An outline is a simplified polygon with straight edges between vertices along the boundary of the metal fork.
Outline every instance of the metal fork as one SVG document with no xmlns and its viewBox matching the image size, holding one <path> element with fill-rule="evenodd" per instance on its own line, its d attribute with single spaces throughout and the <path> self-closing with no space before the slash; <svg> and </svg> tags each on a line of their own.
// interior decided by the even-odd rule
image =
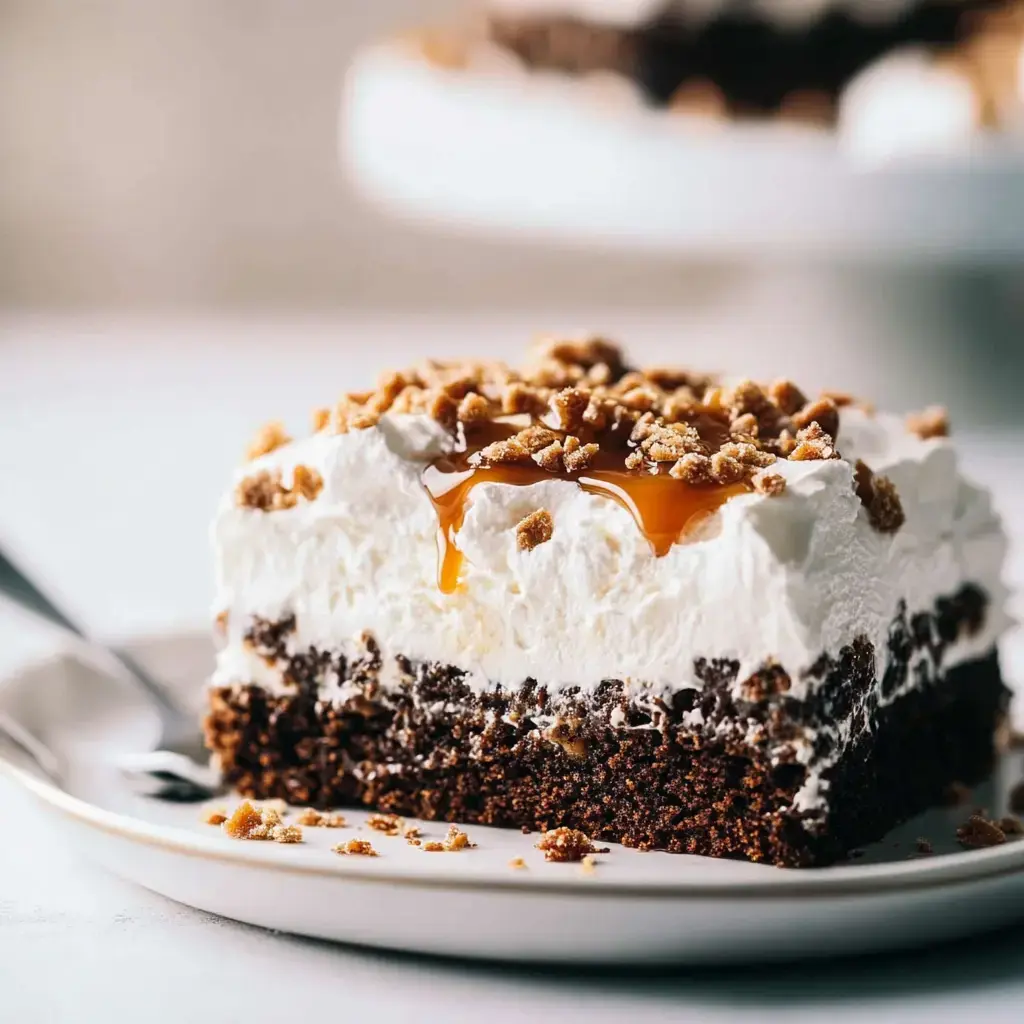
<svg viewBox="0 0 1024 1024">
<path fill-rule="evenodd" d="M 150 796 L 179 801 L 195 801 L 210 798 L 220 787 L 219 773 L 211 766 L 196 721 L 173 701 L 162 684 L 157 681 L 124 650 L 101 644 L 94 640 L 48 597 L 0 550 L 0 591 L 28 610 L 75 635 L 103 660 L 135 682 L 147 695 L 159 716 L 161 729 L 156 751 L 120 758 L 119 767 L 136 790 Z M 0 720 L 0 732 L 31 756 L 52 777 L 58 759 L 42 744 L 4 716 Z"/>
</svg>

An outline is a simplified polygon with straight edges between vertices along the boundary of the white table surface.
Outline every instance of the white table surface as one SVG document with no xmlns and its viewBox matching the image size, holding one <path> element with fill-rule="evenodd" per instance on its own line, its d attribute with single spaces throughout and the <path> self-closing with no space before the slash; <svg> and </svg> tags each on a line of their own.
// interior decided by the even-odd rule
<svg viewBox="0 0 1024 1024">
<path fill-rule="evenodd" d="M 312 1015 L 357 1021 L 680 1021 L 746 1022 L 975 1020 L 1017 1022 L 1024 1019 L 1024 927 L 949 948 L 873 959 L 759 969 L 640 972 L 538 970 L 437 961 L 338 947 L 260 931 L 193 911 L 101 873 L 68 850 L 10 781 L 0 781 L 0 1021 L 25 1024 L 38 1021 L 275 1022 Z M 378 365 L 407 359 L 411 338 L 433 337 L 417 348 L 469 352 L 475 331 L 450 325 L 312 324 L 244 328 L 221 323 L 172 327 L 20 321 L 0 324 L 0 539 L 95 631 L 111 637 L 204 621 L 209 592 L 205 525 L 222 480 L 254 425 L 274 414 L 301 425 L 310 406 L 362 380 Z M 1012 456 L 1011 439 L 982 443 L 966 438 L 974 474 L 997 483 L 997 498 L 1008 518 L 1024 523 L 1022 487 L 1003 468 Z M 0 673 L 49 649 L 54 637 L 10 608 L 0 605 Z"/>
</svg>

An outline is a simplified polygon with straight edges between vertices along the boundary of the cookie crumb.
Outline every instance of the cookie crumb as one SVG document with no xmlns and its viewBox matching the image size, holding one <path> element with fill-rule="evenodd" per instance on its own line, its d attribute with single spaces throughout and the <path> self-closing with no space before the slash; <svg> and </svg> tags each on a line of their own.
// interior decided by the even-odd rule
<svg viewBox="0 0 1024 1024">
<path fill-rule="evenodd" d="M 425 852 L 445 852 L 446 848 L 443 842 L 433 841 L 429 841 L 422 844 L 422 850 Z"/>
<path fill-rule="evenodd" d="M 235 810 L 222 824 L 224 832 L 233 839 L 246 840 L 260 840 L 268 838 L 269 831 L 264 823 L 262 815 L 249 801 L 243 801 Z"/>
<path fill-rule="evenodd" d="M 454 825 L 450 825 L 443 846 L 446 851 L 453 852 L 458 850 L 475 848 L 476 844 L 471 842 L 467 834 Z"/>
<path fill-rule="evenodd" d="M 317 470 L 301 465 L 294 466 L 292 487 L 285 487 L 280 470 L 263 470 L 242 480 L 235 489 L 235 502 L 239 507 L 250 508 L 266 512 L 284 510 L 294 508 L 300 500 L 313 501 L 323 488 L 323 479 Z"/>
<path fill-rule="evenodd" d="M 295 825 L 277 825 L 272 829 L 271 836 L 273 841 L 284 844 L 293 844 L 303 842 L 303 834 L 301 828 Z"/>
<path fill-rule="evenodd" d="M 778 496 L 784 493 L 786 488 L 786 479 L 777 473 L 761 472 L 754 475 L 751 481 L 756 492 L 768 496 Z"/>
<path fill-rule="evenodd" d="M 854 465 L 854 490 L 867 512 L 870 523 L 879 533 L 894 533 L 905 523 L 905 516 L 900 498 L 892 481 L 886 476 L 877 475 L 859 458 Z"/>
<path fill-rule="evenodd" d="M 209 809 L 204 815 L 203 820 L 205 824 L 216 826 L 222 825 L 228 820 L 228 816 L 224 808 Z"/>
<path fill-rule="evenodd" d="M 595 847 L 589 836 L 579 830 L 566 827 L 561 827 L 544 833 L 535 846 L 545 854 L 545 860 L 552 862 L 581 862 L 586 855 L 609 852 L 607 848 L 599 849 Z"/>
<path fill-rule="evenodd" d="M 286 432 L 282 423 L 277 420 L 266 424 L 262 427 L 247 449 L 247 459 L 251 461 L 290 443 L 291 439 Z"/>
<path fill-rule="evenodd" d="M 1006 839 L 1005 834 L 997 824 L 978 814 L 974 814 L 957 829 L 956 836 L 960 845 L 969 849 L 989 847 L 1005 843 Z"/>
<path fill-rule="evenodd" d="M 1004 816 L 996 822 L 997 825 L 1007 837 L 1024 835 L 1024 823 L 1018 818 L 1014 816 Z"/>
<path fill-rule="evenodd" d="M 409 826 L 404 829 L 402 834 L 405 839 L 409 840 L 418 839 L 423 834 L 420 828 L 416 826 Z"/>
<path fill-rule="evenodd" d="M 323 813 L 311 808 L 304 808 L 296 819 L 297 824 L 310 827 L 339 828 L 346 827 L 347 821 L 341 813 Z"/>
<path fill-rule="evenodd" d="M 551 514 L 545 509 L 539 509 L 521 520 L 516 527 L 517 546 L 520 551 L 529 551 L 550 540 L 553 535 L 553 520 Z"/>
<path fill-rule="evenodd" d="M 407 839 L 407 844 L 411 846 L 418 847 L 422 845 L 422 840 L 416 837 L 412 837 Z"/>
<path fill-rule="evenodd" d="M 595 857 L 589 854 L 584 856 L 581 861 L 581 868 L 584 873 L 591 874 L 596 871 L 597 861 Z"/>
<path fill-rule="evenodd" d="M 512 858 L 508 863 L 509 867 L 515 870 L 525 869 L 527 866 L 526 861 L 521 857 Z"/>
<path fill-rule="evenodd" d="M 397 836 L 404 827 L 404 822 L 402 818 L 395 814 L 378 814 L 370 814 L 366 821 L 366 825 L 370 828 L 392 837 Z"/>
<path fill-rule="evenodd" d="M 907 416 L 905 422 L 908 430 L 922 440 L 926 440 L 949 436 L 949 421 L 947 411 L 941 406 L 930 406 L 922 411 L 911 413 Z"/>
<path fill-rule="evenodd" d="M 379 855 L 370 842 L 362 839 L 351 839 L 344 843 L 338 844 L 332 847 L 332 851 L 341 855 L 363 856 L 374 857 Z"/>
<path fill-rule="evenodd" d="M 916 849 L 919 854 L 925 855 L 929 855 L 933 854 L 934 850 L 932 842 L 928 839 L 923 837 L 918 837 L 916 840 Z"/>
</svg>

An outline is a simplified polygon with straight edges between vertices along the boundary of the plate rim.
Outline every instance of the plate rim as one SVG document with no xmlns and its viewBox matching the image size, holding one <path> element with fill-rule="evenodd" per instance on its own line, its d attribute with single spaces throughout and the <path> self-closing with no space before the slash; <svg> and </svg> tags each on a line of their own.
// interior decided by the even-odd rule
<svg viewBox="0 0 1024 1024">
<path fill-rule="evenodd" d="M 667 882 L 663 880 L 624 882 L 579 873 L 543 876 L 510 871 L 508 877 L 454 875 L 437 871 L 411 872 L 406 865 L 395 866 L 384 859 L 363 864 L 336 857 L 331 861 L 324 850 L 265 849 L 265 844 L 225 843 L 221 838 L 194 833 L 176 826 L 153 823 L 124 812 L 108 810 L 73 794 L 11 760 L 0 746 L 0 772 L 20 786 L 39 803 L 75 822 L 137 844 L 160 847 L 165 851 L 247 867 L 354 882 L 429 889 L 494 890 L 588 898 L 706 900 L 749 899 L 768 900 L 823 897 L 876 896 L 886 892 L 949 888 L 1024 873 L 1024 840 L 947 855 L 881 864 L 786 869 L 764 864 L 764 879 L 723 882 L 719 880 Z M 76 659 L 74 650 L 58 649 L 0 673 L 0 694 L 20 677 L 51 670 Z M 208 633 L 197 629 L 171 629 L 134 636 L 126 646 L 141 657 L 155 644 L 211 642 Z"/>
</svg>

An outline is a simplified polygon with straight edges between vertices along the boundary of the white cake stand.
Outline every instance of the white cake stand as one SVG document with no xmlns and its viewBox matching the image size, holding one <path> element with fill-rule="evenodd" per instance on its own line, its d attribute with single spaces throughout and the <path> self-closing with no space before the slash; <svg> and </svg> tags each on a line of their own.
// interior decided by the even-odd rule
<svg viewBox="0 0 1024 1024">
<path fill-rule="evenodd" d="M 967 330 L 1009 331 L 1009 324 L 979 325 L 977 306 L 996 319 L 1003 314 L 991 301 L 978 299 L 973 284 L 982 278 L 990 294 L 994 278 L 1024 257 L 1024 136 L 989 134 L 965 149 L 879 165 L 859 163 L 842 150 L 833 132 L 794 124 L 721 124 L 655 111 L 611 93 L 601 94 L 567 78 L 503 67 L 448 70 L 431 64 L 405 45 L 389 44 L 366 50 L 348 74 L 341 128 L 343 162 L 361 193 L 392 212 L 449 228 L 598 249 L 662 255 L 670 260 L 724 262 L 734 271 L 725 309 L 716 314 L 713 335 L 757 325 L 771 344 L 771 332 L 833 338 L 838 321 L 845 337 L 882 339 L 883 347 L 917 335 L 955 344 Z M 798 325 L 779 310 L 803 306 Z"/>
<path fill-rule="evenodd" d="M 359 57 L 349 76 L 342 128 L 344 157 L 358 186 L 375 200 L 402 212 L 493 232 L 534 235 L 565 242 L 684 255 L 889 259 L 996 260 L 1024 256 L 1024 138 L 992 134 L 964 151 L 876 166 L 859 165 L 842 152 L 832 132 L 786 124 L 721 125 L 623 104 L 620 97 L 601 99 L 567 81 L 529 73 L 444 70 L 396 45 L 376 47 Z"/>
</svg>

